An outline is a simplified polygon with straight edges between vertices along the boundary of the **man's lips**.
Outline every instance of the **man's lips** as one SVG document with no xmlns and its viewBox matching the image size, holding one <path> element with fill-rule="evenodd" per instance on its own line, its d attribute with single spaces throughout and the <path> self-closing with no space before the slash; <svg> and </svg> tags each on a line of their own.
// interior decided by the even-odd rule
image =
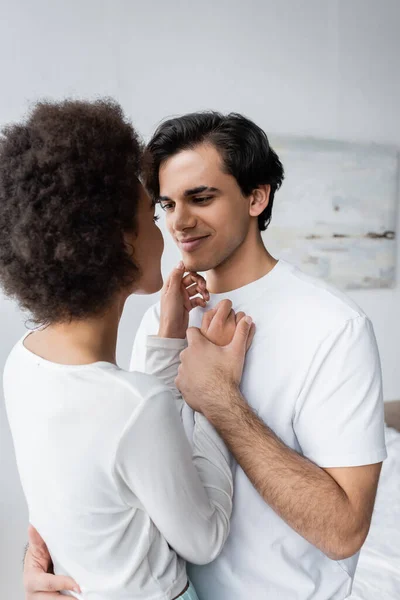
<svg viewBox="0 0 400 600">
<path fill-rule="evenodd" d="M 181 249 L 186 252 L 191 252 L 195 250 L 205 242 L 205 241 L 211 236 L 207 235 L 206 236 L 202 236 L 189 238 L 178 240 L 178 244 Z"/>
</svg>

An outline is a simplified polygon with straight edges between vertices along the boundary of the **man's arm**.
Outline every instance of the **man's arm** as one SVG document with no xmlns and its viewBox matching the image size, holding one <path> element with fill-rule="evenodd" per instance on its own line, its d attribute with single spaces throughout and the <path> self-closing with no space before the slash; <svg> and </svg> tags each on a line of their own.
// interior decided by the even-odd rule
<svg viewBox="0 0 400 600">
<path fill-rule="evenodd" d="M 323 469 L 288 447 L 258 418 L 246 402 L 236 387 L 225 391 L 226 403 L 206 408 L 205 415 L 219 432 L 251 482 L 266 502 L 296 531 L 333 560 L 339 560 L 353 555 L 360 549 L 368 533 L 382 463 L 358 467 Z"/>
<path fill-rule="evenodd" d="M 188 330 L 188 347 L 181 355 L 181 365 L 176 382 L 187 403 L 195 410 L 203 412 L 220 434 L 252 483 L 267 503 L 297 532 L 331 558 L 338 560 L 355 554 L 363 544 L 369 528 L 382 461 L 385 456 L 383 433 L 381 387 L 379 361 L 371 331 L 362 319 L 345 325 L 326 340 L 326 347 L 318 364 L 314 364 L 296 405 L 293 426 L 304 456 L 286 446 L 264 422 L 252 411 L 239 390 L 240 381 L 234 373 L 235 357 L 229 348 L 218 348 L 212 345 L 195 329 Z"/>
</svg>

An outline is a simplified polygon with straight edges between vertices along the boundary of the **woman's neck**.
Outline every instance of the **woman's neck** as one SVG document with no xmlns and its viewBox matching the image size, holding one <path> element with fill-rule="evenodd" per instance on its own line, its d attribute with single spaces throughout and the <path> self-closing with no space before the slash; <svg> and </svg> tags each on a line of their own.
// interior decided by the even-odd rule
<svg viewBox="0 0 400 600">
<path fill-rule="evenodd" d="M 116 352 L 118 328 L 125 300 L 119 299 L 102 315 L 64 323 L 52 324 L 32 334 L 25 339 L 24 344 L 26 348 L 41 357 L 52 362 L 69 365 L 82 365 L 102 361 L 116 364 Z"/>
</svg>

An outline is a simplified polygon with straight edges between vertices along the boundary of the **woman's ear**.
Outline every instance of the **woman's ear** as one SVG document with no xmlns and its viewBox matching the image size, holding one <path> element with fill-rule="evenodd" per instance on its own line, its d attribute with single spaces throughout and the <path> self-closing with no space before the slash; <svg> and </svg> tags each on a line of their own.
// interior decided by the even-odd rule
<svg viewBox="0 0 400 600">
<path fill-rule="evenodd" d="M 270 196 L 271 186 L 268 184 L 264 184 L 259 186 L 253 190 L 249 197 L 250 201 L 249 212 L 250 216 L 257 217 L 263 212 L 268 205 Z"/>
</svg>

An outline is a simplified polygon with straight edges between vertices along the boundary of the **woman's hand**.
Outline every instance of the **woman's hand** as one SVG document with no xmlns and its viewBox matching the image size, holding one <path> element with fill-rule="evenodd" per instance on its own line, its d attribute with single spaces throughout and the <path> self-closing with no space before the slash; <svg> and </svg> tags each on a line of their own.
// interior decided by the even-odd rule
<svg viewBox="0 0 400 600">
<path fill-rule="evenodd" d="M 203 336 L 218 346 L 226 346 L 230 344 L 234 336 L 238 323 L 246 316 L 244 312 L 235 313 L 232 308 L 232 302 L 226 298 L 220 302 L 214 309 L 210 309 L 204 314 L 200 330 Z M 255 329 L 253 324 L 252 329 L 248 338 L 249 346 L 253 338 Z"/>
<path fill-rule="evenodd" d="M 182 261 L 172 272 L 165 282 L 161 294 L 161 299 L 160 322 L 158 336 L 165 338 L 185 338 L 189 319 L 189 313 L 194 307 L 198 306 L 205 307 L 209 296 L 206 286 L 206 281 L 202 276 L 194 272 L 190 272 L 185 276 L 185 268 Z"/>
</svg>

